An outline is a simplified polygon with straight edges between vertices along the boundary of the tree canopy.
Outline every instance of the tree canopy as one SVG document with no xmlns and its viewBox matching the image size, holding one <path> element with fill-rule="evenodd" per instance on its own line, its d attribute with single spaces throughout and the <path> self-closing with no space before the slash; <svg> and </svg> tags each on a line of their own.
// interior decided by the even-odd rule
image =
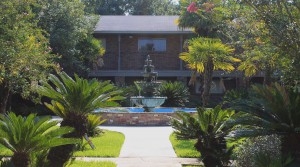
<svg viewBox="0 0 300 167">
<path fill-rule="evenodd" d="M 87 76 L 88 70 L 90 66 L 90 63 L 103 53 L 101 50 L 101 46 L 100 42 L 97 42 L 92 35 L 94 27 L 98 21 L 98 17 L 91 15 L 86 15 L 84 12 L 85 5 L 80 1 L 78 0 L 71 1 L 67 0 L 52 0 L 50 1 L 45 1 L 41 2 L 41 6 L 43 6 L 39 12 L 39 26 L 43 28 L 49 35 L 50 45 L 52 49 L 52 53 L 59 55 L 61 58 L 57 60 L 60 65 L 65 72 L 72 75 L 76 73 L 82 76 Z"/>
<path fill-rule="evenodd" d="M 4 113 L 6 110 L 6 106 L 8 98 L 11 93 L 19 93 L 23 95 L 23 97 L 32 97 L 30 93 L 34 88 L 38 81 L 46 77 L 55 65 L 53 61 L 55 55 L 50 55 L 51 49 L 49 47 L 47 38 L 44 37 L 44 33 L 42 29 L 38 28 L 37 22 L 34 18 L 34 14 L 32 11 L 31 5 L 33 5 L 34 1 L 1 0 L 0 3 L 0 16 L 1 20 L 0 29 L 0 99 L 0 113 Z"/>
<path fill-rule="evenodd" d="M 85 0 L 81 1 L 86 5 L 85 11 L 89 13 L 101 15 L 123 15 L 127 14 L 132 15 L 175 15 L 179 14 L 179 5 L 175 3 L 171 0 Z"/>
</svg>

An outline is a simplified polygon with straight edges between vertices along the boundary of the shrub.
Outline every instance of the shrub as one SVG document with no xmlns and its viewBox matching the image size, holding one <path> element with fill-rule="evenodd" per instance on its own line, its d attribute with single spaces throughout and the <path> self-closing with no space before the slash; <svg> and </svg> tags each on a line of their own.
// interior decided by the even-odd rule
<svg viewBox="0 0 300 167">
<path fill-rule="evenodd" d="M 190 94 L 187 86 L 186 86 L 181 82 L 176 81 L 174 82 L 163 82 L 159 87 L 157 90 L 157 94 L 160 96 L 164 96 L 167 97 L 167 98 L 162 106 L 167 107 L 180 107 L 185 106 L 185 104 L 189 102 L 189 96 Z"/>
<path fill-rule="evenodd" d="M 89 114 L 87 118 L 88 118 L 87 126 L 88 132 L 89 133 L 87 133 L 89 137 L 94 137 L 101 134 L 102 133 L 104 132 L 98 127 L 98 126 L 105 122 L 107 120 L 102 119 L 101 115 Z"/>
<path fill-rule="evenodd" d="M 271 135 L 267 136 L 264 136 L 252 138 L 248 138 L 235 149 L 234 152 L 233 156 L 235 157 L 236 165 L 238 167 L 258 167 L 257 163 L 259 162 L 258 156 L 263 157 L 264 157 L 265 162 L 270 161 L 275 161 L 279 159 L 280 156 L 281 158 L 280 147 L 281 143 L 280 138 L 278 135 Z"/>
<path fill-rule="evenodd" d="M 176 113 L 177 118 L 173 118 L 171 121 L 172 128 L 175 129 L 174 133 L 178 139 L 196 139 L 196 142 L 194 146 L 201 154 L 202 160 L 206 167 L 225 166 L 230 163 L 231 148 L 227 148 L 226 142 L 225 138 L 228 132 L 223 125 L 225 121 L 229 119 L 234 113 L 233 111 L 229 110 L 223 110 L 218 106 L 212 109 L 198 108 L 196 115 L 192 115 L 189 113 L 184 112 L 180 112 Z"/>
</svg>

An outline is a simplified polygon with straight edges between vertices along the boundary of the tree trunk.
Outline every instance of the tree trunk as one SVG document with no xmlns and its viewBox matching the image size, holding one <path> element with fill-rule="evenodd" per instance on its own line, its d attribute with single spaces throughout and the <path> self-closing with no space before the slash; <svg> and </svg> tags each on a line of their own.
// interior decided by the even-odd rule
<svg viewBox="0 0 300 167">
<path fill-rule="evenodd" d="M 78 114 L 74 112 L 70 112 L 63 120 L 61 123 L 61 127 L 66 126 L 72 127 L 76 130 L 75 131 L 69 134 L 63 136 L 63 137 L 68 138 L 75 138 L 82 139 L 82 138 L 87 132 L 87 121 L 88 121 L 86 116 L 82 114 Z M 68 162 L 72 156 L 76 148 L 76 144 L 67 144 L 69 145 L 64 145 L 51 148 L 47 157 L 50 166 L 61 167 L 65 166 L 66 162 Z"/>
<path fill-rule="evenodd" d="M 204 107 L 208 105 L 209 98 L 210 94 L 210 90 L 212 81 L 212 78 L 214 66 L 212 58 L 210 57 L 207 62 L 204 66 L 204 81 L 202 97 L 202 106 Z"/>
<path fill-rule="evenodd" d="M 3 82 L 0 86 L 0 114 L 4 114 L 6 111 L 7 103 L 9 96 L 9 91 L 10 93 L 8 86 L 9 85 L 5 82 Z"/>
<path fill-rule="evenodd" d="M 15 167 L 28 167 L 30 164 L 30 159 L 28 154 L 26 153 L 20 152 L 16 152 L 16 154 L 15 152 L 11 158 L 11 160 Z"/>
<path fill-rule="evenodd" d="M 201 138 L 198 138 L 197 141 L 194 146 L 198 152 L 200 152 L 202 159 L 202 161 L 205 167 L 223 167 L 221 159 L 217 156 L 215 154 L 215 150 L 214 150 L 211 148 L 206 148 L 208 147 L 204 145 L 204 140 L 203 142 Z"/>
</svg>

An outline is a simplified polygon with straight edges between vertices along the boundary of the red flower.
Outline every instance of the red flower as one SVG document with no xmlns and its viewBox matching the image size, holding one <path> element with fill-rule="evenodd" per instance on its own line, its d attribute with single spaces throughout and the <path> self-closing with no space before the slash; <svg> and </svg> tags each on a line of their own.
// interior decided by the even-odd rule
<svg viewBox="0 0 300 167">
<path fill-rule="evenodd" d="M 191 13 L 195 12 L 199 9 L 198 8 L 195 2 L 193 2 L 187 7 L 187 11 Z"/>
</svg>

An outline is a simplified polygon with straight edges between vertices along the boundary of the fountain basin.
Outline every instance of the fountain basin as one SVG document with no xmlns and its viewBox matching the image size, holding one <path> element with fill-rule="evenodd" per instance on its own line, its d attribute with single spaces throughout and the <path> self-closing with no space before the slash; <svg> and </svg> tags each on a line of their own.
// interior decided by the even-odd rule
<svg viewBox="0 0 300 167">
<path fill-rule="evenodd" d="M 163 104 L 166 98 L 167 97 L 162 97 L 154 96 L 150 97 L 138 96 L 132 96 L 134 97 L 130 97 L 130 101 L 137 106 L 142 107 L 143 107 L 145 112 L 153 112 L 154 108 L 159 106 Z"/>
<path fill-rule="evenodd" d="M 196 112 L 196 108 L 178 108 L 162 107 L 154 108 L 154 112 L 144 112 L 144 109 L 139 107 L 119 107 L 117 108 L 104 108 L 98 109 L 98 110 L 94 112 L 97 113 L 101 114 L 102 118 L 107 120 L 106 121 L 103 125 L 116 126 L 170 126 L 170 120 L 172 117 L 176 117 L 175 111 L 182 111 L 187 112 L 191 114 L 195 114 Z"/>
</svg>

